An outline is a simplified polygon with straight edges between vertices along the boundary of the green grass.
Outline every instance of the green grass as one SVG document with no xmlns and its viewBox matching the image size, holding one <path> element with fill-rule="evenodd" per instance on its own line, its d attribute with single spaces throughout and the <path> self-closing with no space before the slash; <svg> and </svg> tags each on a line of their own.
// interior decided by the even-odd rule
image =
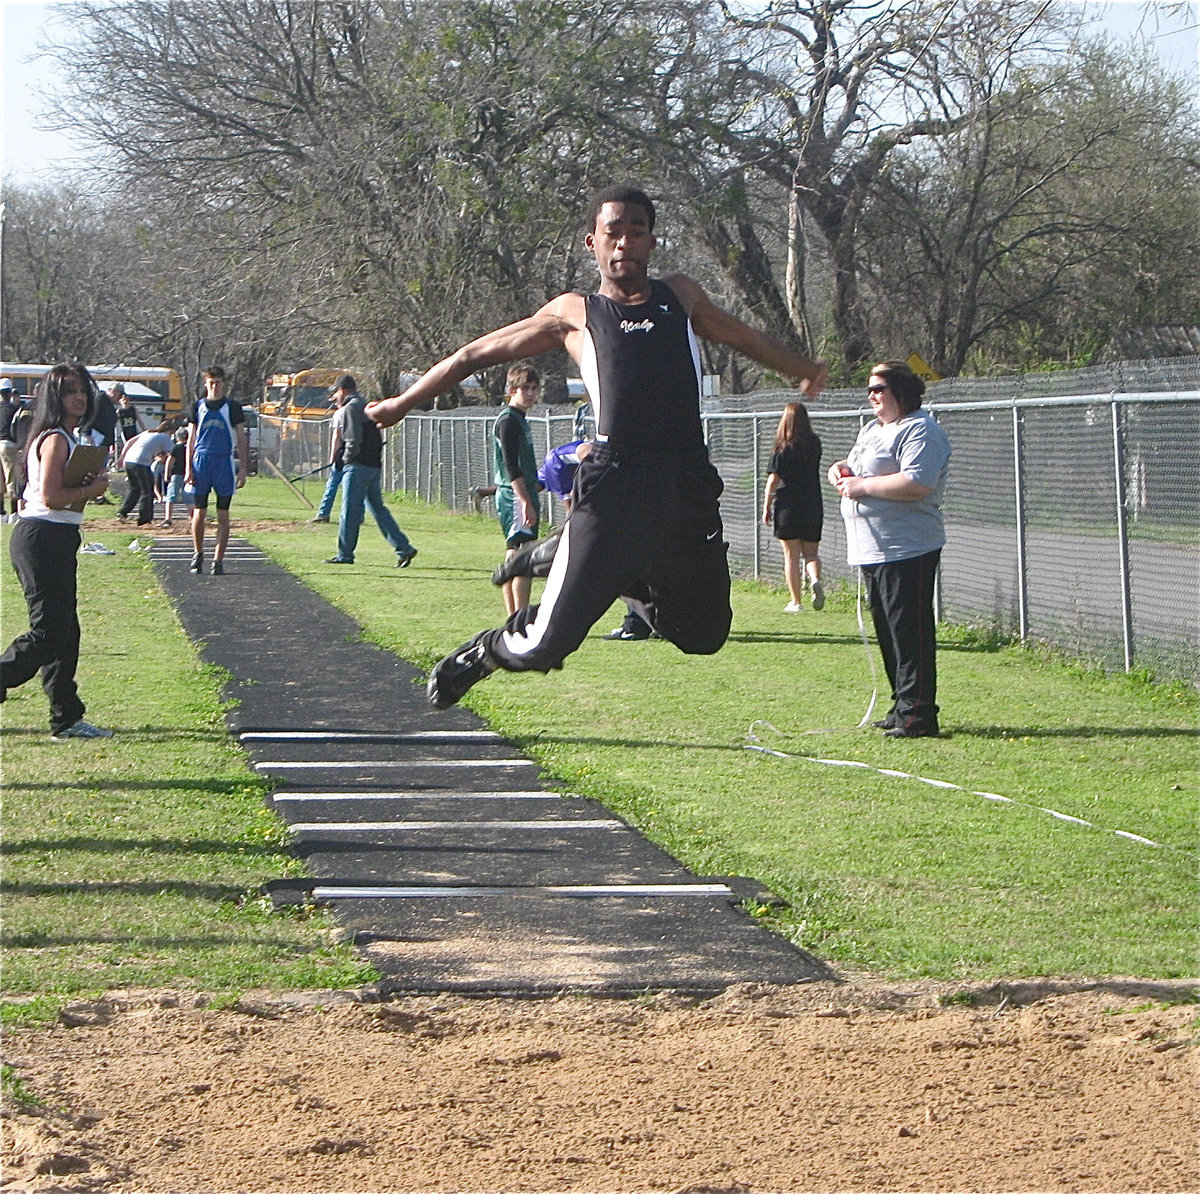
<svg viewBox="0 0 1200 1194">
<path fill-rule="evenodd" d="M 1196 973 L 1196 697 L 1186 689 L 1072 666 L 968 632 L 947 631 L 939 658 L 945 740 L 896 741 L 856 728 L 871 693 L 870 658 L 860 641 L 852 591 L 836 592 L 822 614 L 781 615 L 782 593 L 739 582 L 731 642 L 713 658 L 686 658 L 664 642 L 611 643 L 597 637 L 620 619 L 619 604 L 562 671 L 545 677 L 495 674 L 466 700 L 571 791 L 597 797 L 639 826 L 700 875 L 752 875 L 784 899 L 786 908 L 757 909 L 774 928 L 839 965 L 894 975 L 976 980 L 1035 975 L 1177 977 Z M 45 700 L 36 685 L 17 692 L 4 713 L 8 803 L 7 989 L 24 992 L 186 981 L 208 989 L 356 982 L 353 959 L 322 947 L 321 919 L 283 919 L 244 894 L 289 865 L 279 852 L 278 825 L 261 813 L 261 791 L 220 724 L 215 678 L 201 669 L 143 563 L 127 555 L 80 559 L 81 573 L 106 578 L 86 599 L 83 691 L 96 720 L 122 731 L 111 743 L 60 746 L 16 728 L 44 726 Z M 290 518 L 287 529 L 249 534 L 262 548 L 362 624 L 365 636 L 425 667 L 504 613 L 500 595 L 487 579 L 502 549 L 495 521 L 399 499 L 394 512 L 422 554 L 404 571 L 368 519 L 355 568 L 326 568 L 335 529 L 306 525 L 309 514 L 279 482 L 256 480 L 236 499 L 235 519 Z M 799 756 L 856 761 L 962 785 L 959 792 L 868 770 L 815 764 Z M 18 632 L 25 612 L 9 570 L 3 579 L 5 634 Z M 745 749 L 758 722 L 762 743 L 794 757 L 781 759 Z M 1097 829 L 1055 820 L 1042 806 L 1091 821 Z M 1114 835 L 1119 828 L 1163 844 L 1156 849 Z M 1000 793 L 1015 803 L 989 802 L 972 791 Z M 305 627 L 280 626 L 302 643 Z"/>
<path fill-rule="evenodd" d="M 118 730 L 111 740 L 57 744 L 49 739 L 45 698 L 37 680 L 10 692 L 3 708 L 3 985 L 6 996 L 49 995 L 61 1000 L 94 990 L 122 986 L 189 987 L 208 991 L 348 985 L 371 976 L 347 946 L 329 946 L 330 919 L 275 915 L 257 894 L 262 882 L 295 869 L 278 818 L 264 805 L 265 788 L 224 728 L 219 673 L 203 665 L 182 631 L 144 556 L 126 551 L 131 535 L 89 534 L 117 549 L 117 555 L 79 557 L 84 648 L 78 678 L 90 719 Z M 25 604 L 6 558 L 0 579 L 0 622 L 5 643 L 27 625 Z M 4 1009 L 10 1019 L 39 1018 L 53 1006 L 16 1001 Z"/>
<path fill-rule="evenodd" d="M 9 1065 L 0 1063 L 0 1095 L 6 1105 L 14 1106 L 24 1110 L 33 1111 L 43 1106 L 43 1101 L 36 1096 L 29 1087 L 28 1082 Z"/>
</svg>

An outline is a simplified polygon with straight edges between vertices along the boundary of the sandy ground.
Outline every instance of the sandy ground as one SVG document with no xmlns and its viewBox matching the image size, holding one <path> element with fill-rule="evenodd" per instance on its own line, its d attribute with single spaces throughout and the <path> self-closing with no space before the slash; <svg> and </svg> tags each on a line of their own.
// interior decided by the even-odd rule
<svg viewBox="0 0 1200 1194">
<path fill-rule="evenodd" d="M 274 999 L 249 997 L 219 1011 L 190 996 L 167 992 L 115 993 L 103 1002 L 71 1007 L 53 1030 L 9 1033 L 5 1056 L 43 1107 L 5 1106 L 0 1191 L 126 1194 L 397 1194 L 402 1191 L 668 1191 L 691 1194 L 782 1191 L 991 1191 L 1190 1192 L 1200 1190 L 1196 1076 L 1197 1005 L 1177 1002 L 1184 985 L 1119 980 L 1093 984 L 1039 981 L 973 991 L 974 1002 L 940 1002 L 967 989 L 929 983 L 890 985 L 865 979 L 840 985 L 736 989 L 705 1003 L 663 995 L 636 1002 L 567 998 L 539 1001 L 427 998 L 370 1003 L 347 991 Z"/>
<path fill-rule="evenodd" d="M 635 1002 L 562 997 L 543 1001 L 419 998 L 369 1004 L 352 993 L 243 1001 L 220 1011 L 171 992 L 126 993 L 69 1009 L 54 1029 L 10 1034 L 6 1058 L 44 1105 L 40 1113 L 8 1107 L 3 1123 L 4 1191 L 220 1192 L 577 1191 L 1197 1191 L 1196 1004 L 1176 1003 L 1178 986 L 1133 982 L 1020 984 L 977 992 L 974 1004 L 938 1002 L 964 988 L 859 982 L 786 988 L 737 988 L 704 1003 L 662 995 Z"/>
</svg>

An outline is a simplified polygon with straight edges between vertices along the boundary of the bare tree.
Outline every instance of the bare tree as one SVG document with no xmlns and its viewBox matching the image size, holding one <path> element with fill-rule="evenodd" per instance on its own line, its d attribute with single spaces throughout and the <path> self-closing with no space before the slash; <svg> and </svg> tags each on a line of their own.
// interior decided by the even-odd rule
<svg viewBox="0 0 1200 1194">
<path fill-rule="evenodd" d="M 901 147 L 950 134 L 974 119 L 974 96 L 958 46 L 970 45 L 976 60 L 1017 62 L 1016 50 L 1032 53 L 1049 16 L 1050 3 L 947 3 L 943 0 L 812 0 L 778 0 L 766 5 L 736 7 L 716 0 L 723 23 L 675 77 L 677 84 L 658 104 L 658 137 L 666 144 L 688 137 L 687 155 L 707 164 L 705 194 L 695 196 L 698 225 L 714 238 L 714 251 L 736 265 L 734 276 L 748 303 L 775 311 L 774 323 L 786 318 L 796 339 L 811 335 L 802 291 L 805 213 L 826 247 L 830 270 L 830 339 L 846 374 L 873 355 L 872 338 L 860 289 L 859 221 L 873 186 Z M 790 212 L 785 250 L 791 257 L 777 272 L 771 254 L 761 253 L 757 227 L 739 204 L 755 191 L 754 178 L 768 180 L 784 197 L 783 212 Z M 704 213 L 724 208 L 732 217 L 723 234 Z"/>
<path fill-rule="evenodd" d="M 304 304 L 314 330 L 307 347 L 367 352 L 384 377 L 434 357 L 472 331 L 521 314 L 573 281 L 580 269 L 574 226 L 580 195 L 602 168 L 593 160 L 581 113 L 590 81 L 622 64 L 624 49 L 612 24 L 616 3 L 600 12 L 579 0 L 529 0 L 511 5 L 460 3 L 295 3 L 290 0 L 211 0 L 195 3 L 89 2 L 75 5 L 76 22 L 87 28 L 89 50 L 74 79 L 73 114 L 113 148 L 130 183 L 209 232 L 207 252 L 244 270 L 304 269 L 308 275 Z"/>
<path fill-rule="evenodd" d="M 1194 233 L 1200 221 L 1200 197 L 1194 181 L 1200 134 L 1194 105 L 1183 84 L 1164 79 L 1154 61 L 1133 59 L 1095 42 L 1071 56 L 1024 74 L 1013 86 L 998 87 L 982 73 L 974 121 L 959 132 L 898 157 L 881 180 L 863 221 L 863 267 L 873 280 L 874 326 L 916 339 L 940 373 L 957 374 L 973 359 L 976 368 L 1084 358 L 1108 340 L 1119 324 L 1185 317 L 1200 302 L 1200 250 Z"/>
</svg>

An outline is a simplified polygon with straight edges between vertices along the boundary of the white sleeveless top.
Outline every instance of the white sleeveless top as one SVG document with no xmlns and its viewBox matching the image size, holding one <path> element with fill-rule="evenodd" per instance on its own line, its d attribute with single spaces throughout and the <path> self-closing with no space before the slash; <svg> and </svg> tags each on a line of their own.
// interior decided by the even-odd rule
<svg viewBox="0 0 1200 1194">
<path fill-rule="evenodd" d="M 53 434 L 62 434 L 72 450 L 78 441 L 63 428 L 52 428 L 39 437 L 37 442 L 29 447 L 26 458 L 27 483 L 23 494 L 24 506 L 19 515 L 25 519 L 38 519 L 55 523 L 81 525 L 84 513 L 67 509 L 50 509 L 43 503 L 41 490 L 42 468 L 39 450 L 46 437 Z"/>
</svg>

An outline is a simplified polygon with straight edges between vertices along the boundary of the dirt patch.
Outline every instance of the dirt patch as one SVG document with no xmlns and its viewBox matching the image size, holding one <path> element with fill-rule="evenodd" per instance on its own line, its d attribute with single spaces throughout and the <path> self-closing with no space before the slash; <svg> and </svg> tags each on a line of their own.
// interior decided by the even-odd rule
<svg viewBox="0 0 1200 1194">
<path fill-rule="evenodd" d="M 95 532 L 127 533 L 143 538 L 187 538 L 190 532 L 188 520 L 185 515 L 176 516 L 172 527 L 163 527 L 155 523 L 141 527 L 131 520 L 122 521 L 114 515 L 110 517 L 89 518 L 83 527 L 84 533 Z M 296 533 L 309 527 L 302 521 L 255 520 L 239 519 L 234 517 L 231 524 L 231 536 L 236 537 L 249 531 L 258 532 Z M 206 532 L 210 540 L 215 530 L 211 513 Z"/>
<path fill-rule="evenodd" d="M 938 1002 L 960 989 L 930 984 L 893 986 L 867 982 L 787 988 L 737 988 L 702 1004 L 667 996 L 625 1002 L 566 997 L 542 1001 L 411 998 L 370 1004 L 347 992 L 274 1000 L 246 997 L 233 1009 L 215 1010 L 174 994 L 119 995 L 70 1009 L 55 1029 L 11 1034 L 7 1059 L 47 1108 L 42 1114 L 10 1109 L 4 1122 L 5 1191 L 273 1192 L 464 1191 L 1192 1191 L 1198 1188 L 1194 1005 L 1170 1003 L 1181 991 L 1168 985 L 1031 983 L 969 993 L 971 1004 Z"/>
</svg>

